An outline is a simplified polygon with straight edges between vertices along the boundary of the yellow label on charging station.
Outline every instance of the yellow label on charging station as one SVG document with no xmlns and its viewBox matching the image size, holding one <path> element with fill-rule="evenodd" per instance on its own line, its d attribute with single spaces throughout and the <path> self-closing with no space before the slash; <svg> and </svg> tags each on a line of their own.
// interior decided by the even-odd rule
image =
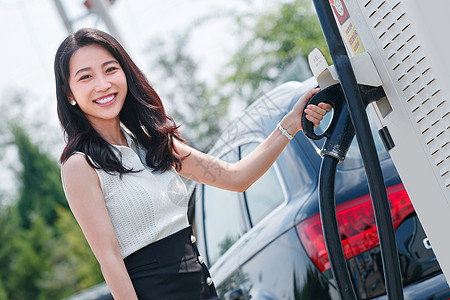
<svg viewBox="0 0 450 300">
<path fill-rule="evenodd" d="M 355 56 L 361 53 L 365 52 L 365 50 L 359 35 L 351 19 L 348 11 L 343 0 L 329 0 L 332 8 L 335 15 L 338 20 L 341 30 L 345 36 L 349 47 L 352 51 Z"/>
</svg>

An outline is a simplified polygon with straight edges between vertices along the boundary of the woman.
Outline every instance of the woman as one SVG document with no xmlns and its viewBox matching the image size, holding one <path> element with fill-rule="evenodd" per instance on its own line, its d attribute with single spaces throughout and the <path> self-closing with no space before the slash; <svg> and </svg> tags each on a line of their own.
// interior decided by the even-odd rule
<svg viewBox="0 0 450 300">
<path fill-rule="evenodd" d="M 301 117 L 306 103 L 317 90 L 310 91 L 300 98 L 292 110 L 281 120 L 280 124 L 263 143 L 248 156 L 235 164 L 229 164 L 202 153 L 188 146 L 180 136 L 173 120 L 167 116 L 160 99 L 143 74 L 116 40 L 107 33 L 93 29 L 82 29 L 66 37 L 58 49 L 55 58 L 55 73 L 58 115 L 65 132 L 67 144 L 61 156 L 63 185 L 69 205 L 101 267 L 105 279 L 115 299 L 216 299 L 217 295 L 207 269 L 199 255 L 187 218 L 187 206 L 188 196 L 184 185 L 179 176 L 193 177 L 202 183 L 229 190 L 244 191 L 270 167 L 294 134 L 301 130 Z M 330 106 L 322 104 L 305 109 L 308 119 L 317 125 Z M 203 167 L 214 159 L 215 168 L 204 172 Z"/>
</svg>

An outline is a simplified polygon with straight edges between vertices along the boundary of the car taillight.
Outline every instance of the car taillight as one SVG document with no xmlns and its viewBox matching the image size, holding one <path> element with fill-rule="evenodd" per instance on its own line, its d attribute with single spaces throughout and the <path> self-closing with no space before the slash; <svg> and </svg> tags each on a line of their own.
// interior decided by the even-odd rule
<svg viewBox="0 0 450 300">
<path fill-rule="evenodd" d="M 344 253 L 347 260 L 379 245 L 379 243 L 371 199 L 369 194 L 346 202 L 336 206 L 336 212 Z M 297 232 L 306 251 L 318 269 L 322 272 L 330 268 L 330 265 L 323 236 L 320 215 L 317 214 L 296 225 Z M 387 192 L 390 204 L 394 228 L 395 230 L 407 216 L 414 212 L 414 209 L 403 185 L 401 183 L 387 188 Z"/>
</svg>

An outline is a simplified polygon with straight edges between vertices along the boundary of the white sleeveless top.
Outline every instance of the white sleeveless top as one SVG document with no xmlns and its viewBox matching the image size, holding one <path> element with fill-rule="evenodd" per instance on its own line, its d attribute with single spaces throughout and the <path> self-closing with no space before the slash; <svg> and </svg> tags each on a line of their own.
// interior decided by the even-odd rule
<svg viewBox="0 0 450 300">
<path fill-rule="evenodd" d="M 123 174 L 121 178 L 117 175 L 111 175 L 100 169 L 95 169 L 98 175 L 106 205 L 119 245 L 121 254 L 123 258 L 144 247 L 151 243 L 168 236 L 188 226 L 187 212 L 188 204 L 188 196 L 186 186 L 174 169 L 162 173 L 158 172 L 153 173 L 151 168 L 145 164 L 145 149 L 135 143 L 129 135 L 125 133 L 129 147 L 112 145 L 121 151 L 123 166 L 141 172 Z"/>
</svg>

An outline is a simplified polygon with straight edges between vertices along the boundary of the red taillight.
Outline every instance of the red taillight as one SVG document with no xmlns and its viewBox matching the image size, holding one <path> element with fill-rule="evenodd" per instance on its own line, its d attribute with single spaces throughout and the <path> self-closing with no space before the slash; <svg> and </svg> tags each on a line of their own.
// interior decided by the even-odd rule
<svg viewBox="0 0 450 300">
<path fill-rule="evenodd" d="M 379 245 L 379 243 L 371 199 L 370 195 L 366 195 L 336 206 L 336 210 L 337 218 L 344 252 L 346 259 L 353 257 Z M 296 225 L 297 231 L 306 251 L 318 269 L 322 272 L 330 268 L 330 266 L 323 236 L 320 215 L 317 214 Z M 395 230 L 407 216 L 415 211 L 402 184 L 401 183 L 387 188 L 387 192 L 390 204 L 394 228 Z"/>
</svg>

